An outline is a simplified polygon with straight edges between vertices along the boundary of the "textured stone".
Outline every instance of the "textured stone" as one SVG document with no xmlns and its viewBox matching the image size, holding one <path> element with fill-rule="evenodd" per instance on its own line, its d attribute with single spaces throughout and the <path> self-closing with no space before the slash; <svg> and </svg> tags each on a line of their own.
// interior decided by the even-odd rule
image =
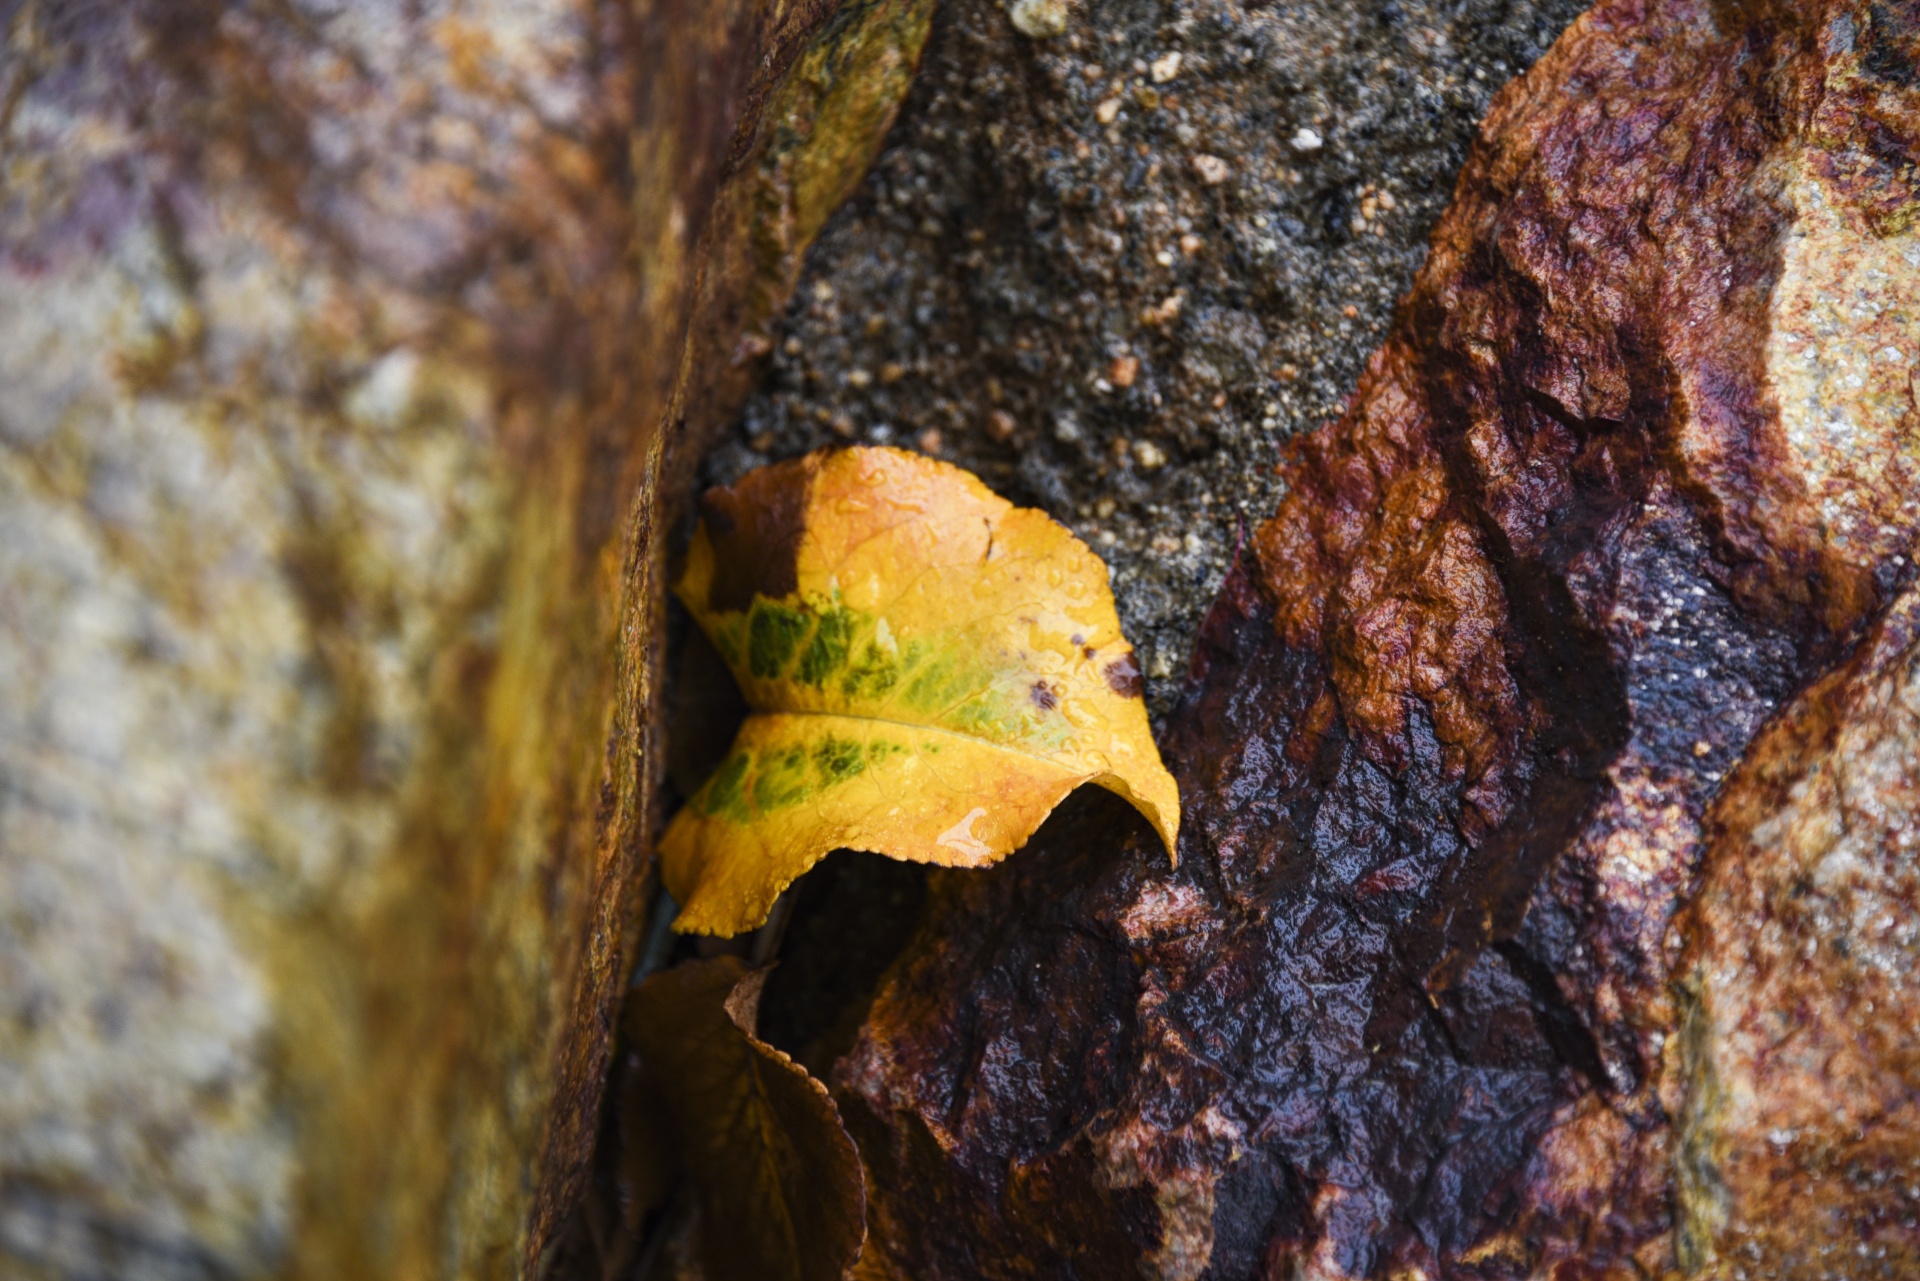
<svg viewBox="0 0 1920 1281">
<path fill-rule="evenodd" d="M 949 0 L 938 8 L 923 71 L 874 170 L 816 243 L 762 385 L 704 471 L 706 483 L 732 483 L 749 466 L 849 439 L 936 448 L 1021 505 L 1042 507 L 1077 533 L 1111 565 L 1125 630 L 1141 653 L 1150 709 L 1158 720 L 1173 708 L 1195 632 L 1245 530 L 1272 511 L 1282 484 L 1273 467 L 1284 440 L 1338 415 L 1419 265 L 1494 92 L 1546 50 L 1586 0 L 1293 0 L 1082 0 L 1063 35 L 1043 42 L 1022 37 L 1001 0 Z M 1229 164 L 1231 177 L 1209 186 L 1199 156 Z M 1178 56 L 1178 75 L 1156 83 L 1155 68 Z"/>
<path fill-rule="evenodd" d="M 1680 1261 L 1694 1275 L 1760 1280 L 1815 1275 L 1873 1278 L 1912 1277 L 1920 1261 L 1920 859 L 1920 602 L 1910 590 L 1845 665 L 1810 688 L 1758 740 L 1714 807 L 1700 893 L 1682 927 L 1690 942 L 1681 973 L 1681 1027 L 1668 1057 L 1676 1075 Z"/>
<path fill-rule="evenodd" d="M 1910 187 L 1920 135 L 1913 4 L 1607 0 L 1495 101 L 1423 268 L 1341 420 L 1285 448 L 1277 512 L 1256 531 L 1207 619 L 1164 741 L 1186 803 L 1181 869 L 1165 875 L 1124 813 L 1087 803 L 994 873 L 939 879 L 927 925 L 882 989 L 835 1081 L 872 1172 L 875 1263 L 903 1276 L 1546 1277 L 1898 1275 L 1912 1256 L 1912 1094 L 1910 883 L 1898 854 L 1906 806 L 1905 610 L 1886 612 L 1912 576 L 1915 316 L 1920 287 Z M 1796 1139 L 1758 1141 L 1836 1088 L 1860 1093 Z M 1781 1000 L 1807 1007 L 1782 1053 Z"/>
<path fill-rule="evenodd" d="M 508 1276 L 532 1271 L 582 1179 L 631 938 L 650 808 L 664 481 L 728 394 L 739 338 L 782 305 L 806 241 L 868 162 L 925 35 L 926 3 L 689 4 L 49 4 L 8 4 L 0 80 L 0 684 L 0 1271 L 29 1277 Z"/>
</svg>

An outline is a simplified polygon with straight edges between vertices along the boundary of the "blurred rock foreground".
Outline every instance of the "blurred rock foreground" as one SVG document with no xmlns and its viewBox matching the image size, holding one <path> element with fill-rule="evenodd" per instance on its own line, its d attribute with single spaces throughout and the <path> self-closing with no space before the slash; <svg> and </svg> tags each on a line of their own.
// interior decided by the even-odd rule
<svg viewBox="0 0 1920 1281">
<path fill-rule="evenodd" d="M 10 1278 L 503 1277 L 533 1274 L 590 1154 L 613 1013 L 629 960 L 652 789 L 661 497 L 738 374 L 736 336 L 786 295 L 799 251 L 870 160 L 925 38 L 925 0 L 462 4 L 64 3 L 0 4 L 0 1110 L 0 1274 Z"/>
</svg>

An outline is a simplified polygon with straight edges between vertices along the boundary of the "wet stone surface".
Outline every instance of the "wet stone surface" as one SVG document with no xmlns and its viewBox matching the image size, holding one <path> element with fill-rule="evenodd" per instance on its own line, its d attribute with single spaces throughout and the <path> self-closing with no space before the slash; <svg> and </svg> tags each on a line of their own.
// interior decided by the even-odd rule
<svg viewBox="0 0 1920 1281">
<path fill-rule="evenodd" d="M 1196 626 L 1225 573 L 1240 532 L 1274 510 L 1279 443 L 1336 415 L 1424 255 L 1428 232 L 1449 197 L 1468 142 L 1494 91 L 1539 56 L 1584 6 L 1576 0 L 1322 0 L 1276 6 L 1206 0 L 1098 0 L 1072 9 L 1065 33 L 1040 40 L 1021 34 L 994 0 L 953 0 L 940 9 L 920 77 L 889 143 L 866 182 L 820 238 L 770 353 L 766 381 L 704 466 L 703 483 L 726 483 L 759 464 L 838 442 L 890 443 L 923 450 L 971 468 L 1013 501 L 1046 509 L 1086 540 L 1112 567 L 1123 625 L 1140 650 L 1156 724 L 1172 704 Z"/>
</svg>

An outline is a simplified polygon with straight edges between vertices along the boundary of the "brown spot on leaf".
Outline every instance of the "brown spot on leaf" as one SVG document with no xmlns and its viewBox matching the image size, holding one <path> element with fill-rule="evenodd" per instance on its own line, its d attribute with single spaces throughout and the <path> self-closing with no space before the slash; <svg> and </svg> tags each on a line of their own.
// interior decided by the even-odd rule
<svg viewBox="0 0 1920 1281">
<path fill-rule="evenodd" d="M 1043 681 L 1037 681 L 1032 684 L 1029 693 L 1029 698 L 1033 705 L 1043 711 L 1050 711 L 1058 707 L 1058 700 L 1052 689 Z"/>
<path fill-rule="evenodd" d="M 1143 684 L 1139 668 L 1132 654 L 1128 653 L 1108 664 L 1104 670 L 1104 676 L 1109 686 L 1123 697 L 1138 698 L 1143 696 Z"/>
<path fill-rule="evenodd" d="M 784 599 L 795 590 L 798 552 L 805 529 L 806 504 L 818 458 L 809 456 L 754 471 L 732 486 L 709 489 L 700 500 L 701 515 L 714 550 L 715 572 L 709 592 L 708 608 L 715 612 L 746 611 L 756 594 L 772 600 Z M 796 472 L 808 477 L 804 483 L 795 479 Z"/>
</svg>

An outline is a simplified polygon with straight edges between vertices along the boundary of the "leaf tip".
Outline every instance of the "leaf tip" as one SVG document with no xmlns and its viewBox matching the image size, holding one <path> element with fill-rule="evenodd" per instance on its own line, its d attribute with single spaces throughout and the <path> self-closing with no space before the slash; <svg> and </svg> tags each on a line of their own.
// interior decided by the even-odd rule
<svg viewBox="0 0 1920 1281">
<path fill-rule="evenodd" d="M 1178 784 L 1157 758 L 1151 764 L 1131 776 L 1111 773 L 1092 780 L 1126 800 L 1145 819 L 1162 841 L 1172 867 L 1179 867 L 1178 842 L 1181 820 Z"/>
</svg>

